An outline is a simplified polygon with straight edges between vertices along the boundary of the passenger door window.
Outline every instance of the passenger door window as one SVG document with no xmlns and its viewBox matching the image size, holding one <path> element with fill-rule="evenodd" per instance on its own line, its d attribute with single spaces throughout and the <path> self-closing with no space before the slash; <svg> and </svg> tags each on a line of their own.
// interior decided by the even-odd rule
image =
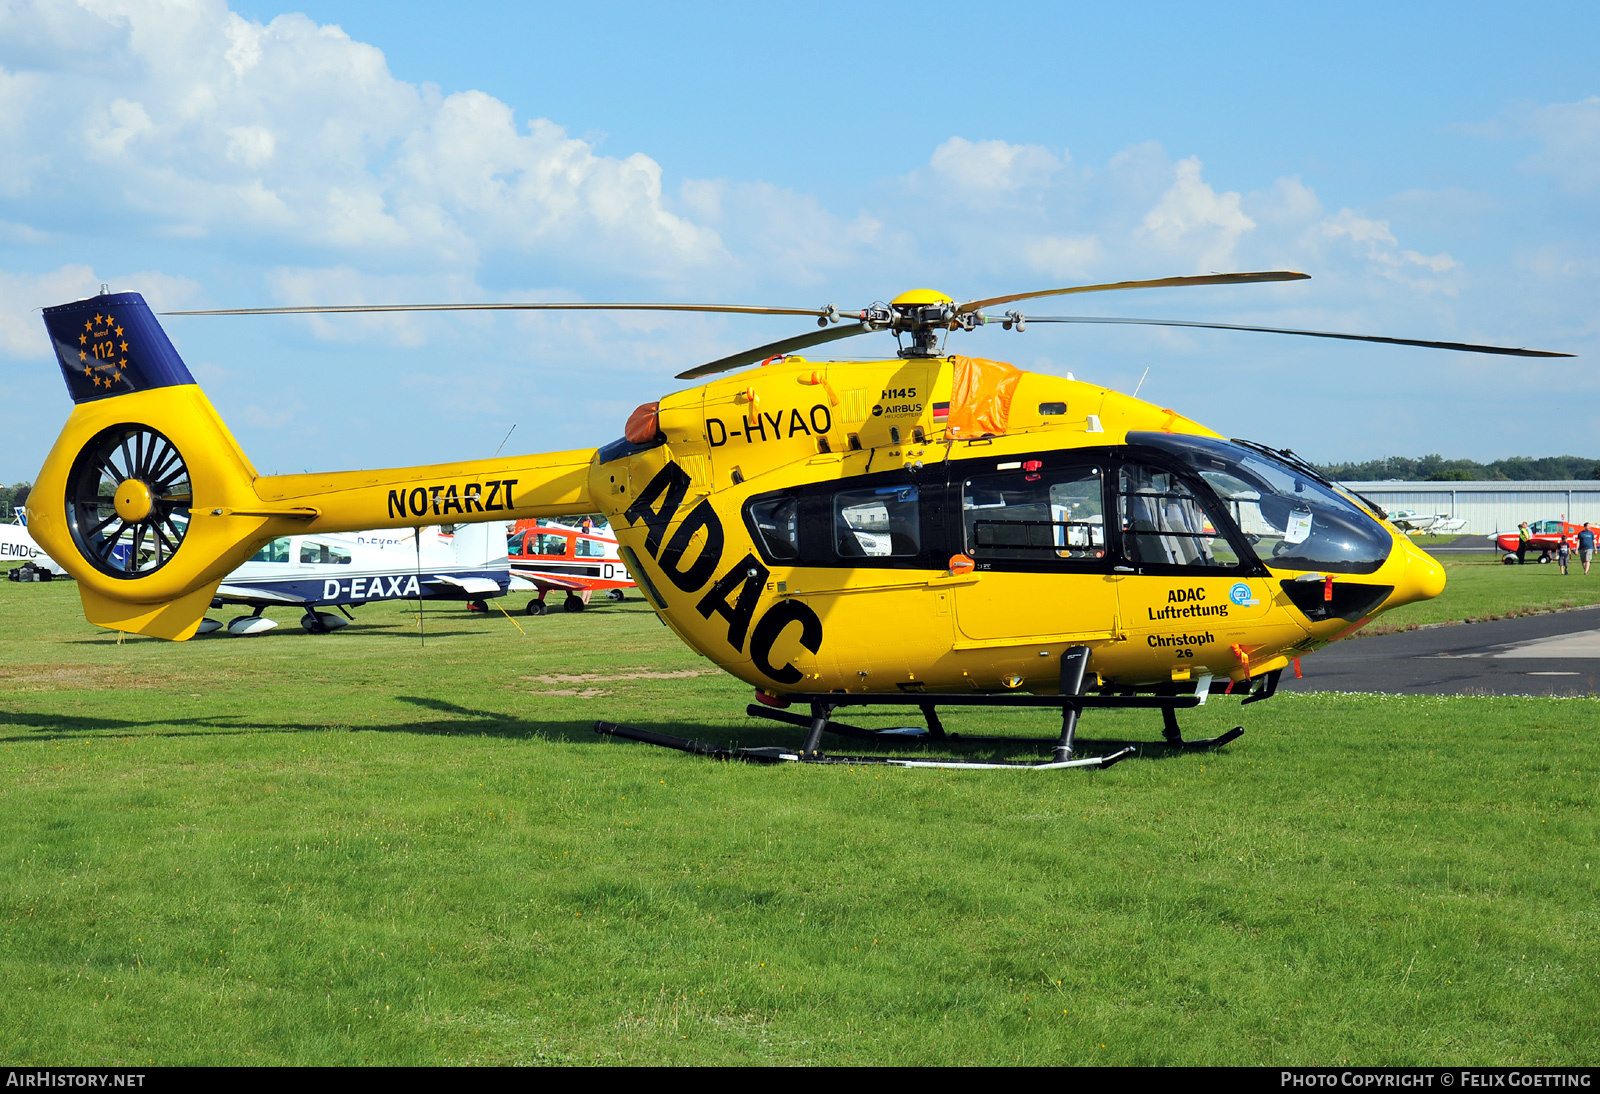
<svg viewBox="0 0 1600 1094">
<path fill-rule="evenodd" d="M 834 528 L 835 550 L 840 558 L 862 558 L 913 557 L 921 554 L 921 544 L 918 488 L 914 484 L 841 491 L 834 495 Z"/>
<path fill-rule="evenodd" d="M 1042 471 L 1037 461 L 1029 461 L 1013 471 L 973 476 L 963 480 L 961 494 L 965 550 L 977 562 L 1000 560 L 1053 563 L 1062 560 L 1100 560 L 1107 554 L 1101 469 L 1093 466 Z"/>
</svg>

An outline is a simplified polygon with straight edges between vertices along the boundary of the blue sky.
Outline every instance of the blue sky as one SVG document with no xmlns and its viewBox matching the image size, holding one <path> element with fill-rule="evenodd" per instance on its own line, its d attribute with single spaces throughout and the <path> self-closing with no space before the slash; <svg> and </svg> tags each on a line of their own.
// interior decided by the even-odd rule
<svg viewBox="0 0 1600 1094">
<path fill-rule="evenodd" d="M 538 299 L 667 299 L 856 306 L 925 284 L 964 298 L 1054 285 L 1232 269 L 1299 268 L 1314 278 L 1294 285 L 1113 294 L 1042 306 L 1040 312 L 1215 320 L 1534 346 L 1580 353 L 1578 361 L 1546 363 L 1216 332 L 1044 327 L 968 335 L 961 349 L 1131 390 L 1148 367 L 1142 394 L 1222 430 L 1332 460 L 1439 451 L 1451 456 L 1594 454 L 1600 290 L 1600 8 L 1570 5 L 1119 6 L 451 4 L 0 3 L 0 480 L 31 478 L 70 407 L 48 357 L 37 309 L 111 286 L 142 291 L 159 306 Z M 170 319 L 169 333 L 260 469 L 272 473 L 485 456 L 514 423 L 512 448 L 529 452 L 612 440 L 632 406 L 675 389 L 681 368 L 800 329 L 779 319 L 429 316 L 398 319 Z"/>
</svg>

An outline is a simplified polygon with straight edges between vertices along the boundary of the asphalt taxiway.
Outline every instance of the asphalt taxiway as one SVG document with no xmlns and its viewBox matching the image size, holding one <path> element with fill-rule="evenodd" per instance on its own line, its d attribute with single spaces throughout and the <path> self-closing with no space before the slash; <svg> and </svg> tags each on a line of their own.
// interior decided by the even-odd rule
<svg viewBox="0 0 1600 1094">
<path fill-rule="evenodd" d="M 1439 695 L 1597 695 L 1600 678 L 1600 610 L 1599 606 L 1521 618 L 1437 627 L 1375 637 L 1352 637 L 1302 659 L 1303 679 L 1296 680 L 1286 670 L 1279 686 L 1285 690 L 1370 692 Z"/>
</svg>

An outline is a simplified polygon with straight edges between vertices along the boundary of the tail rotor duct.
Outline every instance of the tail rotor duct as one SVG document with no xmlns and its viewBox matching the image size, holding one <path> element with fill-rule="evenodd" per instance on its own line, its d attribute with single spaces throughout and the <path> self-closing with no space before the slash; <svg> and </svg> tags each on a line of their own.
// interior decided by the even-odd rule
<svg viewBox="0 0 1600 1094">
<path fill-rule="evenodd" d="M 132 579 L 147 576 L 167 564 L 177 552 L 187 531 L 193 494 L 189 471 L 177 447 L 163 434 L 143 424 L 122 424 L 101 431 L 83 447 L 68 477 L 66 496 L 68 522 L 74 542 L 85 559 L 99 571 L 115 578 Z"/>
</svg>

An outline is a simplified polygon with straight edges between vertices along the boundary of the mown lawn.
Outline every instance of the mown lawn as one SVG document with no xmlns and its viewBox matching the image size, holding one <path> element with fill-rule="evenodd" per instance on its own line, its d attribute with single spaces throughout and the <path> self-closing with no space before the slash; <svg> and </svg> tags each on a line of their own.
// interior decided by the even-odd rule
<svg viewBox="0 0 1600 1094">
<path fill-rule="evenodd" d="M 682 647 L 639 603 L 511 623 L 448 609 L 429 614 L 427 647 L 402 609 L 363 608 L 359 626 L 319 638 L 285 627 L 260 638 L 117 642 L 83 623 L 73 584 L 0 585 L 0 1055 L 13 1064 L 712 1062 L 833 1063 L 1590 1063 L 1600 1043 L 1600 866 L 1594 817 L 1600 709 L 1595 700 L 1400 698 L 1288 695 L 1247 708 L 1215 699 L 1188 726 L 1202 734 L 1242 721 L 1247 735 L 1218 755 L 1149 754 L 1101 774 L 729 766 L 594 736 L 594 718 L 761 743 L 796 737 L 743 718 L 749 691 Z M 1087 717 L 1085 743 L 1160 736 L 1155 717 Z M 956 713 L 951 726 L 1048 733 L 1044 715 Z"/>
<path fill-rule="evenodd" d="M 1600 603 L 1600 566 L 1594 566 L 1586 577 L 1574 556 L 1568 575 L 1562 575 L 1558 565 L 1529 562 L 1523 565 L 1503 565 L 1498 554 L 1436 556 L 1446 569 L 1447 581 L 1445 591 L 1434 600 L 1408 605 L 1387 613 L 1358 634 L 1383 634 L 1424 624 L 1469 621 L 1476 622 Z"/>
</svg>

